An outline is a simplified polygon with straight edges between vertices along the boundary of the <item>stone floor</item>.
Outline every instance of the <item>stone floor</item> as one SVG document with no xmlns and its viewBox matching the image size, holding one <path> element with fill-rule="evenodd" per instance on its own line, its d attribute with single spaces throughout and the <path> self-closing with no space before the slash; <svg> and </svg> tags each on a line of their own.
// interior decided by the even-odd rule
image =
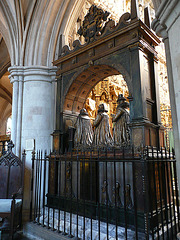
<svg viewBox="0 0 180 240">
<path fill-rule="evenodd" d="M 78 237 L 82 240 L 85 233 L 85 239 L 87 240 L 91 239 L 91 219 L 87 218 L 84 219 L 81 215 L 78 218 Z M 115 240 L 116 238 L 116 226 L 112 224 L 108 224 L 108 239 L 107 236 L 107 225 L 106 223 L 101 221 L 100 224 L 100 239 L 103 240 Z M 60 221 L 59 225 L 60 231 L 64 232 L 64 228 L 67 234 L 70 234 L 70 214 L 66 213 L 64 217 L 64 211 L 60 211 Z M 95 240 L 99 240 L 99 235 L 98 233 L 99 229 L 98 220 L 92 220 L 92 239 Z M 71 222 L 72 220 L 71 233 L 73 236 L 77 236 L 77 215 L 73 214 L 72 213 Z M 125 228 L 123 227 L 118 226 L 117 229 L 117 235 L 119 240 L 124 240 L 125 238 Z M 136 239 L 134 230 L 128 229 L 127 230 L 127 235 L 129 240 L 131 240 Z M 58 230 L 58 210 L 55 210 L 54 215 L 54 229 Z M 53 211 L 54 210 L 50 209 L 49 216 L 49 227 L 53 228 Z M 45 210 L 45 214 L 44 223 L 47 227 L 48 221 L 48 212 L 46 207 Z M 138 235 L 138 240 L 144 240 L 145 238 L 144 234 L 139 232 Z M 43 216 L 41 216 L 39 220 L 40 223 L 43 224 Z M 64 223 L 65 221 L 65 225 L 64 227 Z"/>
</svg>

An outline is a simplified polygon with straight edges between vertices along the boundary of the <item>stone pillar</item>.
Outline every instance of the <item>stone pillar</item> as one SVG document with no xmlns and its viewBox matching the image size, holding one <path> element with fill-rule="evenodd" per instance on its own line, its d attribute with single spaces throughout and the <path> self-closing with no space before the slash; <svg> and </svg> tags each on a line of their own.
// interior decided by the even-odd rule
<svg viewBox="0 0 180 240">
<path fill-rule="evenodd" d="M 44 67 L 26 67 L 24 70 L 24 79 L 23 102 L 23 112 L 22 116 L 23 120 L 22 125 L 22 149 L 25 148 L 26 140 L 31 139 L 35 139 L 35 149 L 49 150 L 51 147 L 51 139 L 50 135 L 52 134 L 54 127 L 55 103 L 53 100 L 54 98 L 54 85 L 53 83 L 55 79 L 56 73 L 56 67 L 50 67 L 52 68 Z"/>
<path fill-rule="evenodd" d="M 173 128 L 174 141 L 175 145 L 175 150 L 177 162 L 177 171 L 179 182 L 179 189 L 180 187 L 180 147 L 179 149 L 180 143 L 180 104 L 179 106 L 180 98 L 180 83 L 179 85 L 180 79 L 180 68 L 179 64 L 180 58 L 180 52 L 179 48 L 180 40 L 180 34 L 179 30 L 180 22 L 180 18 L 179 14 L 180 10 L 180 1 L 174 0 L 171 3 L 164 1 L 156 12 L 156 17 L 152 23 L 152 28 L 156 33 L 156 34 L 162 38 L 165 45 L 167 68 L 170 97 Z"/>
<path fill-rule="evenodd" d="M 162 37 L 165 45 L 167 68 L 169 88 L 170 95 L 171 109 L 172 116 L 173 130 L 175 148 L 178 180 L 180 190 L 180 147 L 179 149 L 180 143 L 180 97 L 180 51 L 179 47 L 180 41 L 180 30 L 179 32 L 180 24 L 180 1 L 176 0 L 170 1 L 162 1 L 156 10 L 156 17 L 152 23 L 152 28 L 158 36 Z M 180 232 L 177 237 L 180 240 Z"/>
<path fill-rule="evenodd" d="M 18 110 L 17 112 L 18 106 L 18 89 L 19 85 L 18 78 L 17 76 L 11 77 L 11 75 L 8 77 L 10 78 L 10 82 L 13 84 L 13 88 L 12 103 L 12 121 L 11 138 L 14 143 L 16 142 L 17 123 L 17 114 Z M 15 148 L 13 148 L 13 152 L 15 153 Z"/>
<path fill-rule="evenodd" d="M 10 67 L 9 69 L 11 82 L 13 83 L 13 94 L 12 117 L 13 121 L 12 130 L 12 139 L 15 145 L 16 149 L 16 155 L 21 156 L 22 151 L 26 148 L 26 141 L 30 139 L 35 139 L 35 150 L 50 150 L 51 146 L 51 135 L 55 126 L 54 127 L 55 104 L 54 100 L 55 98 L 54 94 L 56 70 L 56 67 L 35 66 L 25 67 L 15 66 L 17 67 Z M 30 197 L 30 190 L 31 168 L 32 164 L 31 157 L 31 151 L 26 151 L 25 175 L 24 190 L 24 197 L 23 216 L 24 220 L 29 217 Z"/>
<path fill-rule="evenodd" d="M 12 116 L 12 139 L 15 144 L 16 150 L 16 155 L 20 155 L 21 151 L 26 148 L 26 140 L 31 139 L 35 139 L 35 149 L 51 149 L 51 140 L 50 135 L 53 131 L 54 127 L 54 118 L 55 110 L 54 112 L 55 103 L 53 102 L 54 96 L 54 82 L 56 74 L 56 67 L 33 66 L 27 67 L 15 66 L 17 67 L 11 67 L 9 68 L 11 83 L 13 83 L 13 93 Z"/>
</svg>

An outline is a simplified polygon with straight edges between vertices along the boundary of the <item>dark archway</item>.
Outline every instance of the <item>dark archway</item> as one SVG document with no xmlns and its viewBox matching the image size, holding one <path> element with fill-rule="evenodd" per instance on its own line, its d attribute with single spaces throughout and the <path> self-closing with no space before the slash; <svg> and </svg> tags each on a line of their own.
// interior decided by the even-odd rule
<svg viewBox="0 0 180 240">
<path fill-rule="evenodd" d="M 83 107 L 88 96 L 93 87 L 99 82 L 105 78 L 113 75 L 117 75 L 122 74 L 114 67 L 113 67 L 106 65 L 93 65 L 95 66 L 91 66 L 78 75 L 78 76 L 75 80 L 71 78 L 72 82 L 72 83 L 65 93 L 65 97 L 63 107 L 64 105 L 63 111 L 65 112 L 70 111 L 73 113 L 79 113 L 80 109 Z M 126 74 L 125 79 L 130 79 L 128 74 Z"/>
</svg>

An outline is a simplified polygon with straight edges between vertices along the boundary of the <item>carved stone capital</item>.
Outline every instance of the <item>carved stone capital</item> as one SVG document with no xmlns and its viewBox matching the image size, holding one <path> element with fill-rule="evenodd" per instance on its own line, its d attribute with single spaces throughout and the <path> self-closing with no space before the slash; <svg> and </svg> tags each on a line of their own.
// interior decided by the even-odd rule
<svg viewBox="0 0 180 240">
<path fill-rule="evenodd" d="M 9 67 L 8 71 L 10 72 L 9 78 L 10 78 L 11 83 L 13 83 L 17 81 L 19 82 L 22 81 L 42 81 L 51 82 L 55 80 L 56 73 L 57 69 L 57 67 L 53 66 L 54 67 L 38 66 L 11 66 L 13 67 Z"/>
<path fill-rule="evenodd" d="M 163 38 L 163 41 L 168 38 L 168 34 L 166 29 L 167 27 L 165 25 L 161 24 L 159 20 L 156 18 L 155 18 L 152 23 L 151 26 L 151 27 L 156 33 L 159 37 Z"/>
</svg>

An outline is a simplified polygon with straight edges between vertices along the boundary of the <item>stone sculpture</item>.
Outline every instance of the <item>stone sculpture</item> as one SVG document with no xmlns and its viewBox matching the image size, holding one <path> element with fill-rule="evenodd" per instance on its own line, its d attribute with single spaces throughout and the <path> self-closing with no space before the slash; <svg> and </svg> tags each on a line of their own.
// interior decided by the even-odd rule
<svg viewBox="0 0 180 240">
<path fill-rule="evenodd" d="M 98 113 L 96 118 L 93 123 L 93 125 L 95 128 L 93 140 L 93 146 L 103 147 L 106 146 L 112 146 L 113 141 L 112 136 L 110 131 L 109 118 L 108 113 L 107 115 L 108 110 L 107 109 L 107 105 L 104 103 L 103 103 L 99 105 Z"/>
<path fill-rule="evenodd" d="M 129 103 L 127 101 L 126 103 L 126 98 L 121 94 L 120 94 L 117 101 L 118 105 L 116 110 L 116 114 L 113 114 L 112 116 L 112 120 L 115 124 L 114 123 L 113 133 L 114 145 L 117 146 L 126 146 L 130 144 L 130 130 L 128 125 L 129 121 L 129 114 L 127 110 L 125 110 L 129 107 Z"/>
<path fill-rule="evenodd" d="M 90 121 L 90 117 L 89 117 L 87 112 L 85 108 L 84 108 L 80 110 L 80 114 L 78 115 L 77 120 L 75 124 L 76 129 L 74 139 L 74 144 L 75 148 L 78 148 L 87 147 L 91 146 L 93 138 L 93 133 L 92 126 Z"/>
<path fill-rule="evenodd" d="M 133 205 L 131 195 L 131 188 L 130 184 L 126 184 L 125 191 L 126 206 L 127 209 L 132 209 L 133 207 Z"/>
<path fill-rule="evenodd" d="M 72 177 L 71 179 L 72 173 L 72 166 L 70 162 L 67 163 L 66 172 L 66 177 L 64 191 L 64 195 L 69 198 L 74 198 L 75 196 L 74 192 L 72 188 Z"/>
<path fill-rule="evenodd" d="M 114 206 L 118 207 L 122 207 L 123 206 L 121 201 L 120 194 L 120 186 L 119 182 L 116 182 L 116 186 L 113 188 L 112 203 Z"/>
<path fill-rule="evenodd" d="M 108 191 L 108 183 L 105 179 L 101 188 L 101 203 L 106 205 L 110 205 L 111 204 L 110 201 Z"/>
</svg>

